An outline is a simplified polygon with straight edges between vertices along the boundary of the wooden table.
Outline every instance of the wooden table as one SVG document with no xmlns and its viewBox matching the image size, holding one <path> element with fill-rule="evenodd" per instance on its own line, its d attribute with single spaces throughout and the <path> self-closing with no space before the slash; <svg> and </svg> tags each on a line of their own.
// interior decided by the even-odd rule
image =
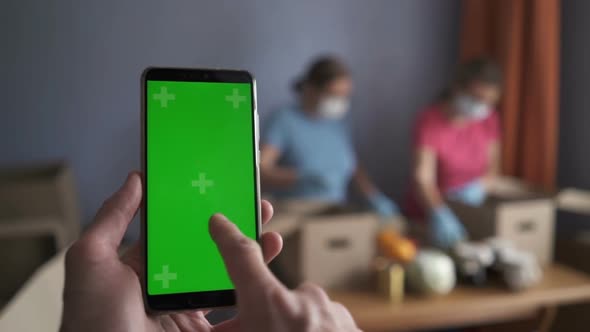
<svg viewBox="0 0 590 332">
<path fill-rule="evenodd" d="M 343 304 L 348 308 L 359 325 L 365 332 L 381 332 L 434 329 L 457 326 L 469 326 L 502 322 L 531 318 L 548 308 L 550 313 L 556 306 L 580 302 L 590 302 L 590 276 L 559 265 L 553 265 L 546 268 L 543 281 L 534 288 L 520 293 L 512 293 L 498 286 L 486 288 L 473 288 L 460 286 L 447 296 L 424 298 L 408 296 L 403 303 L 394 304 L 374 293 L 358 291 L 352 292 L 335 291 L 330 293 L 332 299 Z"/>
</svg>

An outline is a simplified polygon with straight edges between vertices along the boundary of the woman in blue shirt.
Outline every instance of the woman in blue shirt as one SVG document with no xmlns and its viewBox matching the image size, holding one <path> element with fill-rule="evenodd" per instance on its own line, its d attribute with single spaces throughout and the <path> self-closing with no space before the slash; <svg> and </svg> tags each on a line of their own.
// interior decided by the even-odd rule
<svg viewBox="0 0 590 332">
<path fill-rule="evenodd" d="M 352 81 L 347 67 L 337 59 L 332 57 L 321 57 L 311 64 L 305 75 L 295 85 L 295 90 L 298 95 L 298 102 L 294 105 L 282 108 L 271 115 L 263 130 L 261 154 L 261 171 L 263 184 L 279 198 L 291 198 L 317 200 L 332 203 L 342 203 L 346 200 L 347 187 L 352 180 L 375 211 L 385 217 L 390 217 L 398 214 L 397 206 L 387 197 L 379 191 L 359 165 L 352 144 L 344 118 L 349 109 L 352 89 Z"/>
</svg>

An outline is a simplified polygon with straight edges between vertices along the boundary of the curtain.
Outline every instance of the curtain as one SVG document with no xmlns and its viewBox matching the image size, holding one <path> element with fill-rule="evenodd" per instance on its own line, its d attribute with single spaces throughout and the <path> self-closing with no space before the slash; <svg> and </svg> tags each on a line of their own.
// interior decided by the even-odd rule
<svg viewBox="0 0 590 332">
<path fill-rule="evenodd" d="M 504 73 L 503 97 L 499 109 L 502 120 L 502 172 L 506 175 L 516 176 L 530 183 L 546 190 L 555 190 L 558 138 L 559 86 L 559 54 L 560 0 L 463 0 L 460 51 L 461 61 L 477 56 L 488 56 L 493 58 L 502 66 Z"/>
</svg>

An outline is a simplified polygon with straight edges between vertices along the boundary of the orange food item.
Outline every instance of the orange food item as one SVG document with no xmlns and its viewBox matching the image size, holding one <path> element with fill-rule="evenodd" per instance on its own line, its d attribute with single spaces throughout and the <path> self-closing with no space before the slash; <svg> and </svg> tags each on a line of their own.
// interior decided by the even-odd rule
<svg viewBox="0 0 590 332">
<path fill-rule="evenodd" d="M 403 263 L 411 262 L 416 257 L 417 249 L 414 243 L 410 240 L 402 236 L 396 231 L 392 229 L 383 229 L 378 233 L 377 238 L 378 247 L 381 254 L 386 257 Z"/>
</svg>

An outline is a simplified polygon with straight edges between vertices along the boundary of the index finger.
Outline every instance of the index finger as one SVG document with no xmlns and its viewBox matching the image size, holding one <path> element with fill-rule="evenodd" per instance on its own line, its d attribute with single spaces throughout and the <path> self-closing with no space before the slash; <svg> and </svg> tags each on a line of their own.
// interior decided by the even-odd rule
<svg viewBox="0 0 590 332">
<path fill-rule="evenodd" d="M 283 287 L 268 268 L 264 262 L 261 249 L 258 243 L 242 234 L 238 227 L 224 216 L 220 214 L 212 215 L 209 225 L 210 233 L 219 250 L 224 262 L 229 275 L 235 286 L 239 301 L 254 299 L 259 302 L 263 294 L 279 289 Z"/>
</svg>

